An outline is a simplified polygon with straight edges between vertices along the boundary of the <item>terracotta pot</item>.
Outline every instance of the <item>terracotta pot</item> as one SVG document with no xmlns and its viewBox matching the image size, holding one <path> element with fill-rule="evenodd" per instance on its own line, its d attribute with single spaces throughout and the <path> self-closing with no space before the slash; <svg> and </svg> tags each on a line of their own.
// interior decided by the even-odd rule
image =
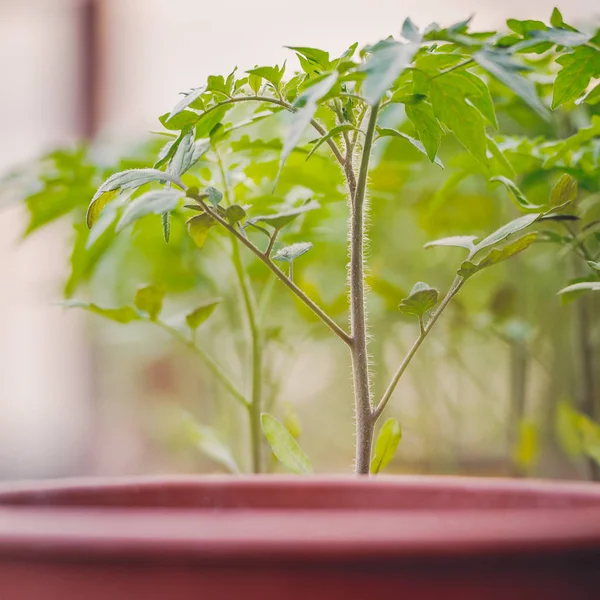
<svg viewBox="0 0 600 600">
<path fill-rule="evenodd" d="M 373 479 L 256 477 L 252 478 L 199 477 L 119 480 L 62 481 L 26 484 L 0 489 L 0 599 L 5 600 L 155 600 L 214 600 L 384 599 L 538 600 L 600 598 L 600 485 L 440 477 L 398 477 Z"/>
</svg>

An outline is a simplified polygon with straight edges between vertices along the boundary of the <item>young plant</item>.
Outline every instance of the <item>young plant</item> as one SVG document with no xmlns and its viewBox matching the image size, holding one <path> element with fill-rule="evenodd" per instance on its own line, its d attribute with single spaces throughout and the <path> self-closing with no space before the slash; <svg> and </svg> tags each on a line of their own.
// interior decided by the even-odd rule
<svg viewBox="0 0 600 600">
<path fill-rule="evenodd" d="M 574 201 L 569 190 L 533 204 L 515 184 L 516 170 L 510 157 L 511 143 L 499 135 L 495 101 L 497 90 L 533 122 L 554 123 L 556 119 L 545 103 L 545 94 L 552 93 L 552 108 L 575 101 L 589 107 L 600 98 L 597 87 L 588 91 L 591 79 L 600 77 L 600 34 L 586 34 L 565 23 L 555 8 L 549 26 L 541 22 L 509 20 L 510 34 L 470 32 L 468 20 L 443 29 L 434 23 L 422 31 L 407 18 L 397 39 L 391 37 L 360 50 L 354 44 L 338 58 L 316 48 L 293 47 L 302 71 L 286 77 L 285 66 L 260 66 L 243 73 L 209 77 L 206 85 L 190 90 L 160 121 L 171 137 L 152 167 L 130 169 L 113 174 L 100 185 L 87 208 L 87 224 L 96 236 L 115 224 L 119 232 L 151 214 L 161 217 L 165 243 L 170 244 L 172 222 L 185 217 L 188 234 L 199 252 L 205 252 L 208 239 L 224 233 L 241 293 L 250 339 L 251 392 L 248 397 L 237 389 L 228 373 L 195 345 L 194 331 L 212 307 L 203 306 L 188 315 L 189 337 L 160 321 L 161 291 L 153 287 L 139 291 L 133 307 L 117 313 L 89 304 L 88 309 L 121 321 L 141 318 L 155 323 L 196 350 L 217 378 L 248 411 L 254 472 L 264 469 L 260 439 L 261 427 L 277 459 L 291 472 L 310 472 L 313 468 L 289 429 L 266 411 L 263 392 L 265 331 L 261 319 L 274 280 L 290 293 L 347 348 L 352 368 L 356 433 L 354 470 L 361 475 L 380 472 L 391 459 L 402 436 L 399 421 L 390 417 L 381 428 L 373 453 L 374 430 L 410 363 L 446 308 L 474 275 L 521 252 L 541 238 L 528 228 L 552 219 L 566 221 L 562 216 Z M 427 243 L 429 248 L 454 247 L 466 254 L 459 262 L 452 282 L 444 294 L 425 282 L 416 282 L 408 297 L 398 299 L 400 312 L 414 317 L 419 329 L 416 339 L 378 399 L 373 397 L 365 258 L 368 245 L 370 172 L 378 160 L 378 146 L 394 139 L 443 169 L 440 147 L 451 137 L 467 151 L 470 171 L 505 186 L 519 211 L 524 213 L 481 239 L 467 232 Z M 296 260 L 309 261 L 314 242 L 289 229 L 318 214 L 342 188 L 348 208 L 348 308 L 346 322 L 331 314 L 304 289 L 294 274 Z M 591 130 L 543 147 L 544 160 L 555 168 L 567 170 L 564 159 L 597 134 L 598 121 L 593 118 Z M 296 156 L 324 162 L 331 186 L 327 192 L 305 197 L 311 183 Z M 282 140 L 265 140 L 260 133 L 266 119 L 284 124 L 286 132 Z M 243 251 L 264 269 L 261 275 L 244 260 Z M 239 128 L 250 127 L 259 138 L 239 137 Z M 535 84 L 540 73 L 553 83 Z M 573 190 L 574 180 L 567 178 L 563 187 Z M 562 68 L 557 73 L 546 65 L 555 63 Z M 267 300 L 257 301 L 257 287 Z M 269 283 L 254 279 L 269 274 Z M 276 165 L 269 159 L 277 152 Z"/>
</svg>

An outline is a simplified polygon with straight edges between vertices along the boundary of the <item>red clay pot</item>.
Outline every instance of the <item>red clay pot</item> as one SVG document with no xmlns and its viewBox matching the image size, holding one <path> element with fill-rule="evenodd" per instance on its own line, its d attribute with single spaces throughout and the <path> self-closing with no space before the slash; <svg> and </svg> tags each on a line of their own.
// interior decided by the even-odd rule
<svg viewBox="0 0 600 600">
<path fill-rule="evenodd" d="M 45 482 L 0 489 L 0 594 L 2 600 L 214 600 L 387 599 L 533 600 L 600 599 L 600 489 L 599 485 L 441 477 L 400 477 L 372 479 L 336 478 L 290 478 L 265 476 L 248 478 L 209 477 Z"/>
</svg>

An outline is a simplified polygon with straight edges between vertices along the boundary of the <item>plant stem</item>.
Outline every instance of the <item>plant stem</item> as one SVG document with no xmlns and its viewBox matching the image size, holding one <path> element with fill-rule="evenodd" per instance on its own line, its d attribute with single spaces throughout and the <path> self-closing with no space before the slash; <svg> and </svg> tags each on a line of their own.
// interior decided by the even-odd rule
<svg viewBox="0 0 600 600">
<path fill-rule="evenodd" d="M 355 470 L 357 475 L 369 474 L 374 421 L 372 415 L 368 350 L 364 274 L 365 212 L 365 199 L 370 157 L 376 126 L 379 108 L 377 104 L 371 108 L 363 148 L 357 184 L 351 207 L 350 232 L 350 270 L 349 275 L 350 297 L 350 319 L 352 344 L 351 349 L 355 407 L 356 431 L 356 447 Z"/>
<path fill-rule="evenodd" d="M 199 116 L 198 121 L 211 112 L 219 108 L 230 104 L 251 101 L 270 103 L 280 106 L 291 112 L 296 112 L 298 109 L 283 100 L 267 96 L 247 96 L 245 97 L 236 97 L 217 103 L 210 107 Z M 339 164 L 344 166 L 344 159 L 339 149 L 334 141 L 330 137 L 326 141 Z M 315 119 L 311 119 L 310 124 L 321 136 L 325 136 L 327 132 L 319 122 Z"/>
<path fill-rule="evenodd" d="M 262 338 L 257 316 L 256 300 L 252 289 L 247 279 L 237 242 L 232 237 L 232 259 L 241 291 L 250 333 L 252 370 L 251 375 L 251 398 L 249 408 L 251 452 L 253 473 L 260 473 L 262 469 L 261 453 L 262 437 L 260 420 L 262 401 Z M 225 201 L 230 204 L 231 200 L 226 176 L 222 160 L 215 148 L 215 152 L 224 189 Z"/>
<path fill-rule="evenodd" d="M 350 346 L 352 343 L 352 338 L 328 315 L 314 302 L 292 281 L 274 264 L 272 260 L 249 240 L 240 233 L 215 211 L 205 203 L 200 196 L 193 196 L 202 208 L 232 235 L 245 246 L 283 283 L 293 293 L 343 341 Z"/>
<path fill-rule="evenodd" d="M 372 415 L 374 422 L 380 417 L 391 397 L 398 383 L 414 356 L 442 313 L 455 295 L 459 292 L 464 282 L 462 278 L 457 276 L 446 295 L 437 309 L 423 328 L 419 336 L 413 344 L 392 379 L 380 401 L 374 410 Z"/>
<path fill-rule="evenodd" d="M 220 366 L 191 340 L 184 335 L 175 328 L 159 320 L 153 322 L 159 327 L 168 333 L 179 342 L 188 347 L 191 351 L 195 353 L 223 386 L 244 408 L 249 409 L 250 403 L 244 395 L 236 386 Z"/>
</svg>

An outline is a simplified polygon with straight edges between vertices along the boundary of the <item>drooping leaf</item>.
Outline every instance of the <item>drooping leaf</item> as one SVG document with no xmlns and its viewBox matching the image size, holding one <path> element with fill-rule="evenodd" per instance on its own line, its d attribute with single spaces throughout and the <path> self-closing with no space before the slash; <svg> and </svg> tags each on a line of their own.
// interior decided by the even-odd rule
<svg viewBox="0 0 600 600">
<path fill-rule="evenodd" d="M 208 236 L 210 230 L 216 223 L 212 216 L 206 213 L 201 214 L 193 217 L 187 221 L 188 231 L 198 248 L 203 248 Z"/>
<path fill-rule="evenodd" d="M 310 460 L 302 450 L 294 438 L 281 422 L 271 415 L 267 413 L 262 413 L 261 418 L 261 424 L 263 432 L 275 456 L 288 472 L 299 474 L 312 473 L 313 469 Z"/>
<path fill-rule="evenodd" d="M 453 236 L 436 240 L 426 243 L 424 247 L 427 248 L 439 246 L 461 247 L 466 249 L 470 252 L 474 250 L 475 246 L 474 242 L 477 238 L 477 236 L 471 235 L 464 236 Z"/>
<path fill-rule="evenodd" d="M 413 287 L 409 296 L 401 301 L 398 307 L 401 313 L 421 317 L 430 310 L 437 304 L 439 297 L 439 291 L 422 282 L 418 282 Z"/>
<path fill-rule="evenodd" d="M 515 183 L 507 177 L 499 175 L 490 179 L 490 182 L 499 182 L 504 185 L 509 193 L 510 198 L 511 198 L 516 206 L 523 212 L 538 211 L 544 207 L 530 203 L 526 197 Z"/>
<path fill-rule="evenodd" d="M 95 304 L 76 300 L 68 300 L 63 303 L 65 307 L 76 308 L 80 308 L 88 311 L 113 321 L 123 324 L 128 323 L 132 321 L 141 319 L 140 315 L 131 306 L 127 306 L 118 308 L 107 308 L 101 307 Z"/>
<path fill-rule="evenodd" d="M 370 470 L 372 474 L 376 474 L 382 471 L 389 463 L 392 459 L 402 438 L 402 431 L 399 422 L 394 418 L 390 418 L 381 426 L 375 445 L 375 453 L 371 461 Z"/>
<path fill-rule="evenodd" d="M 210 148 L 210 144 L 206 141 L 198 142 L 194 142 L 195 131 L 192 127 L 184 137 L 174 153 L 168 164 L 167 172 L 174 177 L 180 177 L 198 161 Z"/>
<path fill-rule="evenodd" d="M 564 103 L 578 98 L 586 89 L 592 78 L 600 77 L 600 51 L 585 46 L 576 48 L 572 53 L 567 54 L 563 54 L 555 61 L 563 67 L 556 77 L 554 84 L 552 104 L 553 109 L 557 108 Z"/>
<path fill-rule="evenodd" d="M 419 48 L 419 44 L 412 42 L 403 44 L 392 40 L 386 40 L 376 45 L 371 55 L 358 69 L 366 74 L 362 83 L 361 90 L 363 98 L 371 105 L 376 105 L 405 69 L 410 66 L 412 60 Z"/>
<path fill-rule="evenodd" d="M 541 118 L 548 120 L 549 116 L 548 111 L 538 96 L 533 83 L 521 75 L 522 67 L 513 61 L 509 54 L 499 52 L 486 49 L 481 49 L 472 56 L 480 66 L 509 88 L 535 111 Z"/>
<path fill-rule="evenodd" d="M 193 311 L 186 315 L 186 322 L 191 331 L 194 333 L 200 325 L 204 323 L 213 313 L 217 306 L 222 302 L 219 298 L 202 304 L 194 309 Z"/>
<path fill-rule="evenodd" d="M 87 212 L 86 221 L 90 229 L 97 219 L 102 209 L 106 204 L 114 199 L 119 190 L 131 189 L 136 188 L 148 183 L 158 181 L 168 181 L 183 189 L 184 187 L 179 178 L 159 170 L 158 169 L 133 169 L 114 174 L 110 177 L 99 187 L 91 201 Z"/>
<path fill-rule="evenodd" d="M 145 193 L 137 197 L 129 203 L 125 209 L 117 226 L 117 233 L 130 224 L 149 214 L 155 214 L 159 215 L 171 211 L 176 208 L 180 200 L 183 196 L 182 192 L 172 189 L 167 188 L 160 190 L 153 190 Z"/>
<path fill-rule="evenodd" d="M 338 72 L 334 71 L 303 92 L 303 94 L 296 100 L 294 107 L 298 110 L 291 116 L 291 120 L 283 146 L 280 158 L 280 172 L 290 154 L 298 144 L 306 128 L 314 116 L 318 106 L 319 101 L 328 94 L 337 81 L 338 77 Z"/>
<path fill-rule="evenodd" d="M 134 304 L 136 308 L 148 314 L 151 320 L 156 320 L 162 310 L 163 300 L 165 292 L 164 289 L 156 285 L 150 285 L 137 289 L 134 300 Z"/>
<path fill-rule="evenodd" d="M 411 122 L 417 133 L 420 141 L 424 147 L 427 155 L 433 163 L 436 159 L 436 155 L 440 145 L 443 134 L 443 131 L 434 113 L 432 105 L 427 102 L 423 101 L 415 104 L 407 104 L 405 108 L 407 117 Z"/>
<path fill-rule="evenodd" d="M 558 294 L 566 297 L 567 301 L 573 300 L 574 299 L 583 293 L 593 291 L 600 291 L 600 281 L 583 281 L 565 287 L 560 290 Z"/>
<path fill-rule="evenodd" d="M 299 242 L 280 249 L 272 256 L 273 260 L 284 262 L 291 262 L 302 255 L 308 252 L 313 246 L 313 244 L 309 242 Z"/>
<path fill-rule="evenodd" d="M 490 92 L 485 82 L 479 77 L 469 71 L 454 71 L 443 75 L 441 83 L 445 86 L 449 94 L 453 94 L 459 97 L 462 95 L 468 103 L 476 109 L 488 123 L 497 129 L 498 125 L 494 107 Z"/>
<path fill-rule="evenodd" d="M 515 240 L 500 248 L 496 248 L 492 250 L 477 263 L 470 260 L 464 261 L 458 271 L 458 275 L 466 279 L 485 268 L 495 265 L 506 260 L 523 251 L 534 243 L 538 233 L 532 232 Z"/>
<path fill-rule="evenodd" d="M 517 218 L 504 225 L 482 240 L 475 246 L 474 254 L 494 245 L 504 240 L 510 236 L 532 225 L 541 215 L 541 213 L 532 213 Z"/>
<path fill-rule="evenodd" d="M 231 473 L 238 474 L 240 470 L 233 456 L 231 449 L 222 441 L 220 436 L 213 428 L 199 424 L 190 414 L 184 413 L 181 420 L 180 429 L 181 434 L 187 442 L 191 444 L 208 457 Z"/>
<path fill-rule="evenodd" d="M 379 128 L 379 126 L 377 130 L 380 137 L 395 137 L 399 138 L 404 139 L 410 143 L 420 152 L 429 158 L 427 151 L 422 143 L 414 138 L 397 130 L 389 128 Z M 443 169 L 443 164 L 439 158 L 435 157 L 432 161 Z"/>
</svg>

